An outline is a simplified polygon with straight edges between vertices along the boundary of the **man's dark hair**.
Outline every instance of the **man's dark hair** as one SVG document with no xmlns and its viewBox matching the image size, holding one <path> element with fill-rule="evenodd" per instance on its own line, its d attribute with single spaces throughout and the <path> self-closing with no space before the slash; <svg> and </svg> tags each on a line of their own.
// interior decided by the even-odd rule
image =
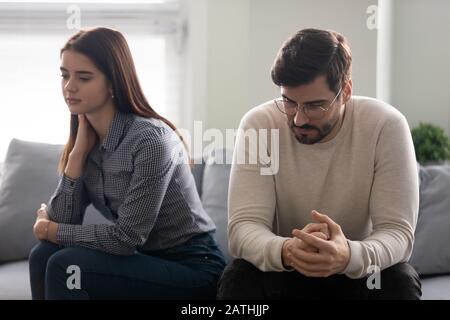
<svg viewBox="0 0 450 320">
<path fill-rule="evenodd" d="M 310 83 L 318 76 L 325 75 L 330 89 L 337 94 L 344 82 L 349 80 L 351 75 L 351 52 L 348 44 L 344 36 L 334 31 L 321 30 L 317 29 L 304 29 L 299 31 L 288 39 L 283 45 L 278 53 L 271 71 L 272 80 L 277 86 L 293 87 Z"/>
</svg>

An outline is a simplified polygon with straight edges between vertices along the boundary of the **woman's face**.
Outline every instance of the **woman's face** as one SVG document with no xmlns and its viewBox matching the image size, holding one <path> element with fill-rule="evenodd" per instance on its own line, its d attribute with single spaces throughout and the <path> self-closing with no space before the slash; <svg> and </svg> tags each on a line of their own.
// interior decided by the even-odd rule
<svg viewBox="0 0 450 320">
<path fill-rule="evenodd" d="M 104 108 L 112 105 L 112 92 L 110 83 L 102 72 L 98 70 L 91 60 L 86 55 L 70 50 L 65 50 L 62 55 L 61 61 L 62 93 L 71 113 L 76 114 L 94 113 Z"/>
</svg>

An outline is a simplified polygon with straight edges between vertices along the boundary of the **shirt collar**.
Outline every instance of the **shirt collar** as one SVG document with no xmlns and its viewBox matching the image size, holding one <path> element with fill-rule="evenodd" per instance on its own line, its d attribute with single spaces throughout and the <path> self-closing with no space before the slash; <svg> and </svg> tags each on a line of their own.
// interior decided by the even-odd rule
<svg viewBox="0 0 450 320">
<path fill-rule="evenodd" d="M 126 133 L 125 130 L 128 118 L 128 114 L 118 111 L 117 111 L 114 117 L 111 125 L 105 138 L 103 142 L 100 146 L 100 150 L 105 150 L 109 152 L 114 152 L 117 147 L 123 135 Z"/>
</svg>

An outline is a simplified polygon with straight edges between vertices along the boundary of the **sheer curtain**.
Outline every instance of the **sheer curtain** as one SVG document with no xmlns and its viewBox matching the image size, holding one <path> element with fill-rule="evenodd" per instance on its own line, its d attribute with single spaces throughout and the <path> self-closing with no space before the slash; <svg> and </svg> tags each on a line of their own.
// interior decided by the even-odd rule
<svg viewBox="0 0 450 320">
<path fill-rule="evenodd" d="M 43 3 L 0 3 L 0 161 L 3 161 L 10 139 L 15 138 L 32 141 L 63 144 L 67 140 L 69 127 L 69 113 L 61 93 L 59 68 L 60 64 L 59 51 L 69 36 L 78 30 L 68 30 L 65 23 L 68 16 L 65 8 L 70 4 L 62 3 L 55 4 Z M 133 5 L 102 3 L 93 4 L 80 4 L 81 14 L 81 27 L 99 25 L 114 27 L 123 32 L 128 41 L 133 56 L 140 81 L 147 98 L 155 110 L 175 123 L 179 122 L 179 82 L 181 51 L 176 48 L 174 39 L 178 38 L 178 7 L 176 1 L 143 1 Z"/>
</svg>

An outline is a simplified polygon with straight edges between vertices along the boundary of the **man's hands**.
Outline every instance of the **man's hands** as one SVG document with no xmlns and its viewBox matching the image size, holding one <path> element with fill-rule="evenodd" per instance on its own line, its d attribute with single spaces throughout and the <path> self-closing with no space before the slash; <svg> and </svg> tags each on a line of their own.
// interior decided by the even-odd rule
<svg viewBox="0 0 450 320">
<path fill-rule="evenodd" d="M 311 277 L 326 277 L 343 271 L 346 267 L 350 259 L 350 250 L 348 246 L 347 240 L 340 226 L 327 216 L 319 213 L 313 210 L 313 219 L 318 222 L 309 224 L 301 230 L 294 229 L 292 233 L 294 237 L 284 242 L 282 249 L 282 258 L 284 266 L 290 266 L 306 276 Z"/>
<path fill-rule="evenodd" d="M 45 240 L 50 241 L 56 243 L 56 238 L 57 224 L 51 221 L 47 213 L 47 207 L 45 204 L 41 204 L 41 207 L 36 211 L 37 217 L 33 229 L 34 234 L 38 240 Z"/>
</svg>

